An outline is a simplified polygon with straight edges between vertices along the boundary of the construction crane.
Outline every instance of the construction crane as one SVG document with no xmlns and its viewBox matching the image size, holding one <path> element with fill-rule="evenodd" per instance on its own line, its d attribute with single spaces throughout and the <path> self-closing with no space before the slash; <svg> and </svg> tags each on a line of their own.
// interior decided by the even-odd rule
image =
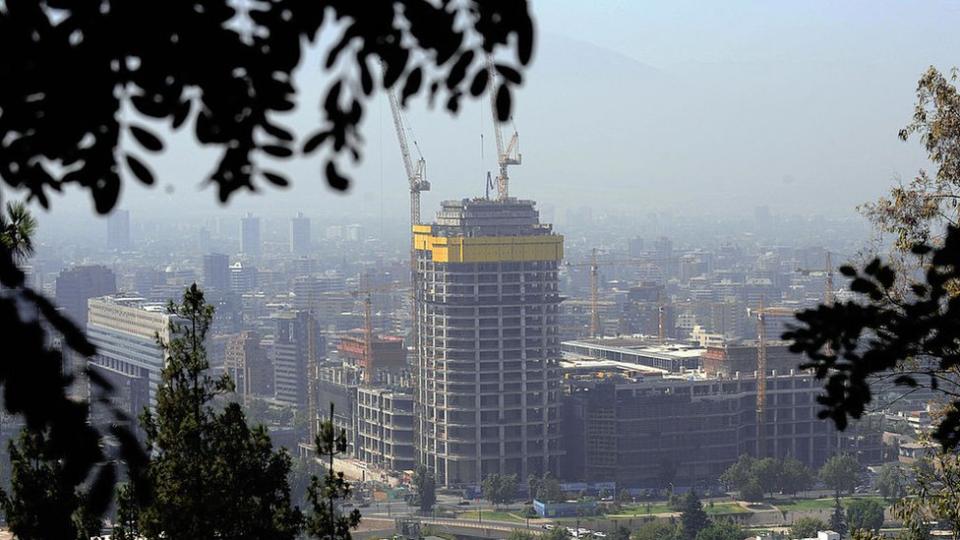
<svg viewBox="0 0 960 540">
<path fill-rule="evenodd" d="M 308 386 L 307 390 L 308 406 L 308 417 L 309 421 L 308 430 L 308 444 L 314 444 L 318 433 L 318 421 L 317 412 L 318 398 L 317 394 L 318 374 L 318 358 L 321 353 L 318 347 L 318 343 L 317 334 L 318 330 L 312 311 L 307 311 L 307 352 L 308 358 L 307 367 L 308 373 L 307 382 Z"/>
<path fill-rule="evenodd" d="M 757 368 L 757 390 L 756 405 L 757 427 L 757 458 L 762 458 L 765 451 L 765 421 L 767 370 L 766 332 L 765 321 L 765 304 L 763 296 L 761 296 L 757 316 L 758 347 Z"/>
<path fill-rule="evenodd" d="M 599 308 L 599 265 L 648 264 L 656 260 L 639 258 L 633 259 L 607 260 L 597 260 L 598 251 L 595 247 L 591 252 L 590 262 L 565 263 L 565 267 L 590 267 L 590 303 L 591 313 L 590 338 L 598 338 L 600 331 Z M 659 338 L 661 345 L 664 340 L 664 307 L 660 301 L 658 292 L 658 314 Z"/>
<path fill-rule="evenodd" d="M 513 165 L 520 165 L 522 160 L 519 150 L 519 143 L 518 134 L 515 128 L 508 144 L 504 145 L 504 140 L 497 114 L 495 87 L 496 71 L 492 58 L 488 56 L 487 65 L 490 81 L 489 85 L 493 123 L 497 149 L 497 158 L 499 169 L 499 173 L 496 179 L 497 195 L 497 201 L 503 201 L 509 199 L 509 185 L 508 166 Z"/>
<path fill-rule="evenodd" d="M 363 352 L 361 358 L 361 381 L 365 384 L 372 384 L 374 376 L 376 372 L 374 364 L 373 351 L 372 298 L 372 293 L 385 292 L 397 290 L 399 286 L 391 284 L 374 287 L 363 287 L 349 292 L 355 298 L 362 297 L 363 305 Z"/>
<path fill-rule="evenodd" d="M 426 177 L 426 164 L 415 138 L 413 142 L 419 157 L 415 166 L 411 157 L 407 141 L 405 123 L 398 98 L 393 90 L 387 90 L 393 119 L 405 171 L 408 181 L 410 196 L 410 272 L 411 294 L 411 340 L 415 351 L 419 356 L 419 344 L 417 294 L 419 281 L 416 266 L 416 258 L 415 239 L 413 233 L 413 226 L 421 224 L 421 192 L 430 190 L 431 186 Z M 368 355 L 372 354 L 370 348 L 372 340 L 372 329 L 365 335 L 370 337 L 370 342 L 365 344 Z M 366 304 L 369 311 L 369 295 Z M 367 377 L 372 379 L 372 374 L 368 373 Z M 369 326 L 369 314 L 366 319 Z"/>
<path fill-rule="evenodd" d="M 833 305 L 834 301 L 834 270 L 832 262 L 832 255 L 830 251 L 826 251 L 825 256 L 825 266 L 823 270 L 799 268 L 798 267 L 797 272 L 808 276 L 815 272 L 824 272 L 826 278 L 823 296 L 823 304 L 829 306 Z"/>
<path fill-rule="evenodd" d="M 420 206 L 421 208 L 420 196 L 421 192 L 430 190 L 430 183 L 426 179 L 426 163 L 415 140 L 414 145 L 419 156 L 415 164 L 411 156 L 406 134 L 407 130 L 399 101 L 393 90 L 387 90 L 395 128 L 405 171 L 408 180 L 410 196 L 410 216 L 411 226 L 420 224 L 421 220 Z"/>
</svg>

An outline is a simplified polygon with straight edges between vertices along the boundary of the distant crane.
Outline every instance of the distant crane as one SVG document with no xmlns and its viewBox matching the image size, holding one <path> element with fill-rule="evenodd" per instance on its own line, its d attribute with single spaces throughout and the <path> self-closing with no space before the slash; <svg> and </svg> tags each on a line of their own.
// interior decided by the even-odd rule
<svg viewBox="0 0 960 540">
<path fill-rule="evenodd" d="M 765 409 L 766 405 L 767 361 L 766 338 L 765 315 L 764 299 L 761 295 L 759 307 L 757 314 L 757 326 L 758 338 L 756 414 L 757 420 L 757 458 L 762 458 L 765 451 Z"/>
<path fill-rule="evenodd" d="M 318 431 L 318 413 L 317 409 L 318 401 L 317 390 L 318 380 L 318 358 L 324 352 L 319 350 L 317 333 L 318 329 L 316 326 L 314 316 L 312 311 L 307 311 L 307 350 L 308 360 L 307 365 L 308 375 L 307 379 L 308 389 L 308 417 L 309 421 L 308 430 L 308 444 L 314 444 Z"/>
<path fill-rule="evenodd" d="M 590 267 L 590 303 L 591 313 L 590 338 L 599 338 L 600 330 L 599 307 L 599 265 L 618 265 L 647 264 L 656 260 L 638 258 L 634 259 L 604 260 L 597 260 L 598 249 L 594 248 L 591 252 L 590 262 L 565 263 L 565 267 Z M 664 308 L 658 292 L 658 331 L 660 343 L 664 342 Z"/>
<path fill-rule="evenodd" d="M 411 226 L 421 223 L 421 203 L 420 192 L 429 191 L 431 186 L 426 177 L 426 163 L 415 140 L 414 145 L 419 156 L 415 164 L 412 158 L 407 140 L 405 123 L 399 100 L 393 90 L 387 90 L 395 128 L 406 175 L 408 180 L 410 196 L 410 216 Z"/>
<path fill-rule="evenodd" d="M 518 134 L 515 128 L 508 144 L 504 145 L 504 140 L 497 114 L 495 87 L 496 71 L 492 58 L 488 56 L 487 65 L 490 79 L 489 83 L 493 124 L 497 148 L 497 157 L 499 169 L 499 173 L 496 179 L 497 195 L 497 201 L 506 201 L 509 197 L 509 185 L 508 166 L 513 165 L 521 165 L 522 157 L 519 151 L 519 143 Z"/>
<path fill-rule="evenodd" d="M 404 118 L 398 98 L 393 90 L 387 90 L 395 128 L 405 171 L 408 180 L 410 196 L 410 272 L 411 294 L 411 339 L 415 354 L 419 354 L 418 311 L 417 302 L 417 293 L 419 283 L 416 262 L 415 238 L 413 234 L 413 226 L 421 224 L 421 192 L 430 190 L 431 186 L 426 177 L 426 163 L 414 138 L 414 145 L 419 156 L 415 166 L 411 157 L 407 140 Z M 369 310 L 369 296 L 367 296 L 367 305 Z"/>
<path fill-rule="evenodd" d="M 823 304 L 829 306 L 833 305 L 834 301 L 834 270 L 832 262 L 832 255 L 830 251 L 826 251 L 825 256 L 825 266 L 822 271 L 825 273 L 825 286 L 823 294 Z M 822 270 L 813 269 L 798 268 L 797 272 L 808 276 L 813 273 L 821 271 Z"/>
<path fill-rule="evenodd" d="M 371 384 L 376 373 L 373 355 L 372 294 L 378 292 L 386 292 L 395 290 L 399 287 L 393 283 L 381 286 L 373 287 L 364 287 L 349 292 L 354 298 L 362 297 L 363 305 L 363 352 L 361 358 L 361 381 L 365 384 Z"/>
</svg>

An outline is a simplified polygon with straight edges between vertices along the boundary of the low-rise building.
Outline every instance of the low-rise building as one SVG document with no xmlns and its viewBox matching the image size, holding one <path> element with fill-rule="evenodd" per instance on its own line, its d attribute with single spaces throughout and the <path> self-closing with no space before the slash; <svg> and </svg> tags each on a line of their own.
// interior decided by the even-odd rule
<svg viewBox="0 0 960 540">
<path fill-rule="evenodd" d="M 563 445 L 565 455 L 562 461 L 561 478 L 575 481 L 615 481 L 622 487 L 662 488 L 671 484 L 690 487 L 713 484 L 723 472 L 743 454 L 766 457 L 793 457 L 812 467 L 818 467 L 839 449 L 840 443 L 833 424 L 818 418 L 815 397 L 823 384 L 808 372 L 788 372 L 768 376 L 765 421 L 759 434 L 756 413 L 757 383 L 754 373 L 728 377 L 708 376 L 701 371 L 672 374 L 626 367 L 620 362 L 598 362 L 591 375 L 588 360 L 573 364 L 564 361 L 565 385 L 563 396 Z"/>
</svg>

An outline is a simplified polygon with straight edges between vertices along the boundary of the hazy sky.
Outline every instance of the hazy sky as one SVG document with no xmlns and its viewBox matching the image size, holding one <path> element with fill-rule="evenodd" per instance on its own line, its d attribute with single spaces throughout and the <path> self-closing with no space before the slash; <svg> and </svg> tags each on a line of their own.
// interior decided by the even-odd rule
<svg viewBox="0 0 960 540">
<path fill-rule="evenodd" d="M 555 206 L 557 210 L 580 205 L 707 214 L 751 213 L 754 205 L 768 204 L 774 212 L 845 215 L 857 204 L 882 194 L 898 176 L 907 179 L 925 164 L 919 142 L 901 143 L 895 135 L 911 116 L 917 77 L 931 64 L 946 70 L 960 62 L 960 6 L 957 2 L 855 1 L 740 2 L 539 0 L 532 3 L 539 33 L 535 61 L 515 104 L 515 122 L 520 135 L 523 165 L 512 169 L 512 194 Z M 190 137 L 178 137 L 166 154 L 152 160 L 162 180 L 152 190 L 128 181 L 120 204 L 138 216 L 212 215 L 237 216 L 247 210 L 280 217 L 300 210 L 315 216 L 344 217 L 350 211 L 372 216 L 382 208 L 392 215 L 407 216 L 407 190 L 386 98 L 379 94 L 369 105 L 364 127 L 365 161 L 353 171 L 354 188 L 345 196 L 327 189 L 317 161 L 298 161 L 287 166 L 295 185 L 286 191 L 267 187 L 258 195 L 238 194 L 225 209 L 217 204 L 214 190 L 200 188 L 216 154 L 197 148 Z M 440 199 L 482 195 L 485 172 L 495 167 L 488 99 L 466 105 L 458 117 L 414 103 L 408 116 L 426 159 L 434 191 L 424 195 L 424 216 L 432 216 Z M 304 131 L 317 123 L 316 108 L 325 79 L 310 55 L 298 80 L 306 102 L 288 123 Z M 93 213 L 87 199 L 70 196 L 54 202 L 58 220 Z M 481 160 L 481 131 L 486 139 Z"/>
</svg>

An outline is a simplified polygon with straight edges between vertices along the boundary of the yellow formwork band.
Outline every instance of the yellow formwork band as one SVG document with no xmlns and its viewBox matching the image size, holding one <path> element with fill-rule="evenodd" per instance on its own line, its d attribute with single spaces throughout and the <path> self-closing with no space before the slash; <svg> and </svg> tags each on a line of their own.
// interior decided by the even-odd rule
<svg viewBox="0 0 960 540">
<path fill-rule="evenodd" d="M 416 250 L 431 251 L 433 262 L 450 263 L 532 261 L 560 261 L 563 257 L 563 235 L 467 237 L 441 237 L 433 236 L 430 226 L 419 225 L 414 227 L 414 246 Z"/>
</svg>

